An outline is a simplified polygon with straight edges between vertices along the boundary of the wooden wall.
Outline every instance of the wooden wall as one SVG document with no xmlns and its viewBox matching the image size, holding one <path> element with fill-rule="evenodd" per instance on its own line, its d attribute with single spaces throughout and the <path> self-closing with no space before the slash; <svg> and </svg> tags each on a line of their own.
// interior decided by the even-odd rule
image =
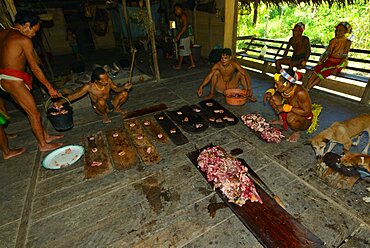
<svg viewBox="0 0 370 248">
<path fill-rule="evenodd" d="M 63 12 L 61 8 L 50 8 L 49 10 L 48 8 L 48 13 L 54 14 L 53 15 L 54 26 L 50 28 L 44 28 L 43 31 L 45 35 L 43 38 L 43 42 L 46 49 L 48 51 L 55 55 L 71 53 L 71 50 L 67 41 L 65 40 L 66 23 Z"/>
<path fill-rule="evenodd" d="M 196 26 L 192 25 L 194 31 L 195 37 L 195 44 L 201 45 L 201 56 L 207 58 L 208 58 L 209 52 L 213 49 L 216 44 L 220 44 L 223 45 L 224 37 L 224 22 L 223 22 L 213 14 L 200 11 L 196 11 Z M 188 17 L 189 19 L 189 23 L 193 23 L 194 18 L 193 13 L 187 10 Z"/>
</svg>

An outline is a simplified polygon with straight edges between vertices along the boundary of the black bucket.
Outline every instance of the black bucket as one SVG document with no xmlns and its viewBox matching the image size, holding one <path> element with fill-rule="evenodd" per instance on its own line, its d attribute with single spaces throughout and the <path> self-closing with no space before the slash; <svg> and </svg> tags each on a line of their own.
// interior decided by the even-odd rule
<svg viewBox="0 0 370 248">
<path fill-rule="evenodd" d="M 48 100 L 45 107 L 46 109 L 47 117 L 50 121 L 56 131 L 66 131 L 70 129 L 74 126 L 73 123 L 73 109 L 71 104 L 66 97 L 61 97 L 64 98 L 67 102 L 63 104 L 62 110 L 68 111 L 64 114 L 53 115 L 52 113 L 58 112 L 58 110 L 57 109 L 47 106 L 51 103 L 50 98 Z"/>
</svg>

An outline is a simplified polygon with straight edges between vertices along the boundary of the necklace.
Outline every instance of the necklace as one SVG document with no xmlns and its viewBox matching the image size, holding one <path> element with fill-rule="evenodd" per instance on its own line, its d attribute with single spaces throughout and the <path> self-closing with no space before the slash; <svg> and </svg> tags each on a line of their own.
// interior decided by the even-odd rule
<svg viewBox="0 0 370 248">
<path fill-rule="evenodd" d="M 289 98 L 293 96 L 297 85 L 294 85 L 292 90 L 289 92 L 288 93 L 284 92 L 282 93 L 285 98 Z"/>
<path fill-rule="evenodd" d="M 101 86 L 103 87 L 101 88 L 100 89 L 96 83 L 94 83 L 95 88 L 96 88 L 101 91 L 102 90 L 106 89 L 105 88 L 105 86 Z"/>
</svg>

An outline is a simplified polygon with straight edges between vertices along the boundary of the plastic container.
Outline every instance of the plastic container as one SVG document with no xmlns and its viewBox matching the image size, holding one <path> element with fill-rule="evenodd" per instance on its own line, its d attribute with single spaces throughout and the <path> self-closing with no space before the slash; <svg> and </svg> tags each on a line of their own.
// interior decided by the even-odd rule
<svg viewBox="0 0 370 248">
<path fill-rule="evenodd" d="M 61 98 L 63 98 L 68 102 L 63 104 L 63 110 L 69 111 L 68 112 L 64 114 L 52 115 L 53 112 L 57 112 L 58 111 L 54 108 L 49 108 L 51 103 L 51 98 L 48 99 L 45 105 L 46 113 L 47 113 L 47 117 L 53 126 L 56 131 L 65 131 L 70 129 L 74 126 L 73 121 L 73 110 L 72 106 L 70 102 L 67 98 L 63 97 Z"/>
<path fill-rule="evenodd" d="M 225 99 L 226 99 L 226 103 L 230 105 L 234 105 L 238 106 L 243 105 L 247 102 L 247 91 L 243 89 L 228 89 L 224 91 Z"/>
<path fill-rule="evenodd" d="M 192 48 L 192 52 L 193 58 L 195 61 L 200 61 L 201 57 L 201 45 L 194 44 Z"/>
</svg>

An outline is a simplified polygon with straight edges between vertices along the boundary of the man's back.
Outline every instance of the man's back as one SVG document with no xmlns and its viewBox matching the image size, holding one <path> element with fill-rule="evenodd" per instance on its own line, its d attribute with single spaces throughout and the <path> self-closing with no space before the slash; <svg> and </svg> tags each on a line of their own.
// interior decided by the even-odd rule
<svg viewBox="0 0 370 248">
<path fill-rule="evenodd" d="M 0 68 L 9 68 L 24 71 L 26 59 L 25 57 L 23 48 L 21 44 L 24 39 L 30 39 L 19 32 L 19 31 L 11 29 L 6 29 L 1 31 L 0 32 Z"/>
</svg>

